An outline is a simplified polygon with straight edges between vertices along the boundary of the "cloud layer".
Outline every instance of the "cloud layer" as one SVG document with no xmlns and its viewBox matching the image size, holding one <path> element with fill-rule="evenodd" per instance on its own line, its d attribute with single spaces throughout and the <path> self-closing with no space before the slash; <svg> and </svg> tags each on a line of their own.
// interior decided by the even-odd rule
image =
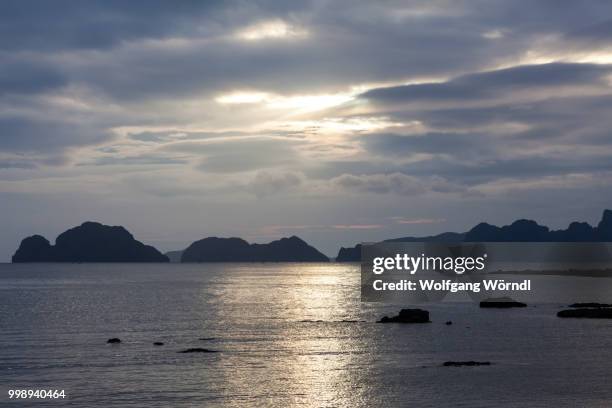
<svg viewBox="0 0 612 408">
<path fill-rule="evenodd" d="M 270 226 L 291 225 L 331 253 L 337 244 L 415 233 L 462 228 L 486 216 L 488 221 L 501 222 L 521 216 L 540 218 L 553 226 L 563 220 L 596 218 L 602 207 L 609 206 L 611 177 L 612 37 L 612 6 L 609 2 L 435 1 L 356 2 L 352 1 L 154 2 L 93 1 L 79 2 L 1 2 L 0 7 L 0 193 L 7 204 L 2 217 L 14 234 L 3 239 L 0 251 L 7 256 L 20 236 L 35 232 L 58 231 L 87 217 L 147 230 L 153 241 L 168 249 L 185 244 L 177 235 L 243 235 L 256 240 L 287 231 Z M 177 233 L 172 239 L 151 224 L 165 214 L 172 219 Z M 439 223 L 401 223 L 396 220 L 445 220 Z M 377 226 L 373 228 L 322 228 L 326 225 Z M 31 216 L 33 209 L 50 213 L 45 220 Z M 69 203 L 80 203 L 80 211 L 68 211 Z M 144 203 L 147 207 L 135 216 L 132 209 Z"/>
</svg>

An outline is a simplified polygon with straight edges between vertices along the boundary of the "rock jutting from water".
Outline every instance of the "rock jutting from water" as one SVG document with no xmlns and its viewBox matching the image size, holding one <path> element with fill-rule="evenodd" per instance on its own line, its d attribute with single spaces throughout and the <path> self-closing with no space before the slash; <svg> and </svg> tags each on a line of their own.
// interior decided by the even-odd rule
<svg viewBox="0 0 612 408">
<path fill-rule="evenodd" d="M 510 298 L 504 297 L 500 298 L 492 298 L 486 299 L 480 302 L 479 306 L 482 308 L 520 308 L 528 306 L 524 303 L 516 301 Z"/>
<path fill-rule="evenodd" d="M 574 309 L 563 310 L 557 313 L 557 316 L 563 318 L 587 318 L 598 319 L 596 318 L 612 319 L 612 308 L 578 308 Z"/>
<path fill-rule="evenodd" d="M 492 364 L 491 362 L 487 361 L 480 362 L 478 361 L 447 361 L 443 363 L 444 368 L 445 367 L 453 367 L 474 366 L 487 366 Z"/>
<path fill-rule="evenodd" d="M 612 307 L 612 304 L 603 303 L 591 302 L 585 302 L 583 303 L 574 303 L 568 306 L 568 307 L 573 308 L 597 308 L 608 307 Z"/>
<path fill-rule="evenodd" d="M 429 312 L 425 310 L 421 309 L 400 309 L 399 315 L 391 317 L 383 316 L 377 323 L 430 323 Z"/>
</svg>

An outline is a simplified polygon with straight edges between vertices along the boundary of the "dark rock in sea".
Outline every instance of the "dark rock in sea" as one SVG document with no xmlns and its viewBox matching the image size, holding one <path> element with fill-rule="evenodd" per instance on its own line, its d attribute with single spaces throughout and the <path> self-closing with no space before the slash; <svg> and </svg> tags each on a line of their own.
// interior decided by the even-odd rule
<svg viewBox="0 0 612 408">
<path fill-rule="evenodd" d="M 107 340 L 107 343 L 112 344 L 117 344 L 121 343 L 121 340 L 118 338 L 111 338 Z"/>
<path fill-rule="evenodd" d="M 487 361 L 480 362 L 476 361 L 447 361 L 443 363 L 444 368 L 445 367 L 452 367 L 473 366 L 488 366 L 492 364 L 491 362 Z"/>
<path fill-rule="evenodd" d="M 154 342 L 153 345 L 158 346 L 162 346 L 165 344 L 162 342 Z"/>
<path fill-rule="evenodd" d="M 524 303 L 512 300 L 512 299 L 504 297 L 499 298 L 491 298 L 481 301 L 479 305 L 482 308 L 515 308 L 519 307 L 520 308 L 528 306 Z"/>
<path fill-rule="evenodd" d="M 182 350 L 177 353 L 213 353 L 217 352 L 217 351 L 204 348 L 187 348 L 189 349 Z"/>
<path fill-rule="evenodd" d="M 430 323 L 429 316 L 429 312 L 425 310 L 421 309 L 401 309 L 399 315 L 391 317 L 384 316 L 377 323 Z"/>
<path fill-rule="evenodd" d="M 33 235 L 22 240 L 22 241 L 18 249 L 12 258 L 12 263 L 21 262 L 46 262 L 51 261 L 54 257 L 53 248 L 47 239 L 39 235 Z"/>
<path fill-rule="evenodd" d="M 568 306 L 568 307 L 575 308 L 597 308 L 608 307 L 612 307 L 612 304 L 601 303 L 591 302 L 586 302 L 584 303 L 574 303 Z"/>
<path fill-rule="evenodd" d="M 168 262 L 168 258 L 153 247 L 144 244 L 138 241 L 124 228 L 120 226 L 108 226 L 93 222 L 86 222 L 81 225 L 66 231 L 58 236 L 53 247 L 46 239 L 37 235 L 24 239 L 12 259 L 13 263 L 24 262 Z"/>
<path fill-rule="evenodd" d="M 445 325 L 451 325 L 454 323 L 451 321 L 447 321 L 446 320 Z"/>
<path fill-rule="evenodd" d="M 557 316 L 563 318 L 575 318 L 612 319 L 612 308 L 579 308 L 575 309 L 563 310 L 557 313 Z"/>
<path fill-rule="evenodd" d="M 210 237 L 192 243 L 182 254 L 181 262 L 329 262 L 329 258 L 296 236 L 292 236 L 271 242 L 267 244 L 251 244 L 239 238 L 224 238 Z"/>
</svg>

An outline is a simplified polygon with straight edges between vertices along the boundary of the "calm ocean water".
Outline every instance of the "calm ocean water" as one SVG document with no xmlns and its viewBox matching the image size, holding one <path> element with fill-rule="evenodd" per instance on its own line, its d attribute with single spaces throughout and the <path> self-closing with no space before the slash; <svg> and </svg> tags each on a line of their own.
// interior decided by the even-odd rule
<svg viewBox="0 0 612 408">
<path fill-rule="evenodd" d="M 421 325 L 385 325 L 373 323 L 384 314 L 394 314 L 402 306 L 360 303 L 358 266 L 329 264 L 118 264 L 56 264 L 0 265 L 0 406 L 51 406 L 236 407 L 251 406 L 274 407 L 308 406 L 317 407 L 612 407 L 612 388 L 608 382 L 612 372 L 612 320 L 559 319 L 555 315 L 561 305 L 549 304 L 530 305 L 527 309 L 482 310 L 474 303 L 444 303 L 422 306 L 430 310 L 433 323 Z M 62 401 L 38 400 L 10 402 L 6 390 L 11 389 L 65 389 L 66 399 Z M 440 367 L 447 360 L 491 360 L 492 366 L 453 368 Z M 191 347 L 202 347 L 220 351 L 208 354 L 181 354 L 176 351 Z M 111 336 L 123 339 L 120 345 L 105 344 Z M 164 347 L 151 345 L 162 340 Z"/>
</svg>

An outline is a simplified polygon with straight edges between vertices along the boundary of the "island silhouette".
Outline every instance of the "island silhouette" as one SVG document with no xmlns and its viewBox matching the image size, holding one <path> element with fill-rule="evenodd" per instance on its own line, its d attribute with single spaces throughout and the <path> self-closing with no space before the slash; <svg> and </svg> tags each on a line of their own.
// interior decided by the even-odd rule
<svg viewBox="0 0 612 408">
<path fill-rule="evenodd" d="M 279 239 L 265 244 L 249 243 L 243 239 L 234 237 L 230 238 L 208 237 L 194 242 L 184 250 L 170 251 L 165 255 L 152 246 L 146 245 L 136 240 L 123 226 L 108 226 L 100 223 L 88 221 L 59 235 L 54 246 L 43 236 L 35 235 L 23 239 L 18 249 L 12 258 L 12 263 L 31 262 L 230 262 L 328 262 L 329 258 L 297 236 Z M 449 232 L 423 237 L 403 237 L 386 240 L 382 242 L 612 242 L 612 210 L 605 209 L 599 223 L 594 227 L 585 222 L 572 222 L 567 229 L 552 230 L 532 220 L 521 219 L 501 227 L 482 222 L 464 233 Z M 352 247 L 340 249 L 335 261 L 342 262 L 359 262 L 361 257 L 361 244 Z"/>
<path fill-rule="evenodd" d="M 62 233 L 56 239 L 55 245 L 51 245 L 47 239 L 39 235 L 32 236 L 25 238 L 12 258 L 12 263 L 33 262 L 169 262 L 169 259 L 155 248 L 137 241 L 123 226 L 109 226 L 89 221 Z"/>
<path fill-rule="evenodd" d="M 54 246 L 44 236 L 34 235 L 23 239 L 18 249 L 12 258 L 12 263 L 37 262 L 117 262 L 189 262 L 330 262 L 328 257 L 296 236 L 276 240 L 266 244 L 251 244 L 240 238 L 224 238 L 210 237 L 194 242 L 185 251 L 171 251 L 166 256 L 153 247 L 139 242 L 123 226 L 109 226 L 89 221 L 58 235 Z"/>
<path fill-rule="evenodd" d="M 251 244 L 240 238 L 224 238 L 210 237 L 194 242 L 181 254 L 181 263 L 190 262 L 329 262 L 329 258 L 295 235 L 288 238 L 282 238 L 266 244 Z"/>
<path fill-rule="evenodd" d="M 465 233 L 447 232 L 431 236 L 417 237 L 404 237 L 386 240 L 382 242 L 446 242 L 450 243 L 457 242 L 612 242 L 612 210 L 605 209 L 596 228 L 585 222 L 571 222 L 567 229 L 552 230 L 532 220 L 522 219 L 515 221 L 511 224 L 500 227 L 483 222 L 475 226 Z M 359 262 L 361 258 L 361 243 L 354 246 L 340 249 L 336 258 L 336 262 Z"/>
</svg>

